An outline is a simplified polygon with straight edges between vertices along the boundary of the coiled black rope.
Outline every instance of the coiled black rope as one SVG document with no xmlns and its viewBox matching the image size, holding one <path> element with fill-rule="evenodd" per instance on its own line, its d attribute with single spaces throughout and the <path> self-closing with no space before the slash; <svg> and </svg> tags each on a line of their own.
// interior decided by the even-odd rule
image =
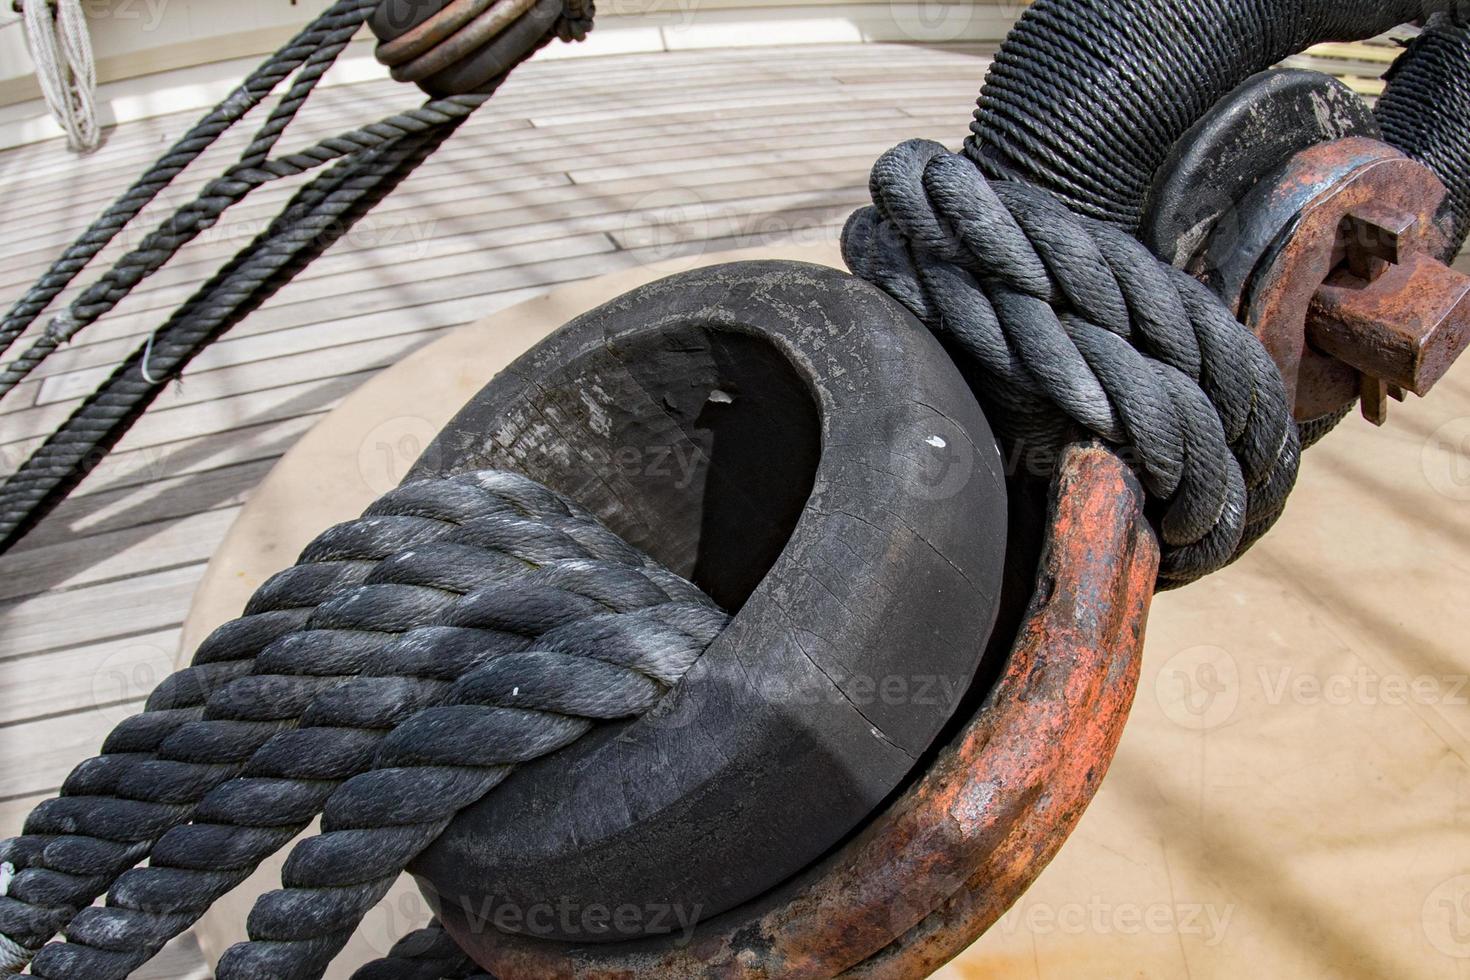
<svg viewBox="0 0 1470 980">
<path fill-rule="evenodd" d="M 1407 22 L 1464 6 L 1459 0 L 1211 0 L 1205 3 L 1170 0 L 1039 0 L 1024 13 L 998 53 L 981 92 L 965 151 L 991 178 L 1019 179 L 1052 192 L 1073 211 L 1137 231 L 1147 191 L 1174 144 L 1203 114 L 1247 78 L 1320 41 L 1368 39 Z"/>
<path fill-rule="evenodd" d="M 404 549 L 429 542 L 473 519 L 509 511 L 543 519 L 571 513 L 554 496 L 522 486 L 519 481 L 487 478 L 446 481 L 431 488 L 410 486 L 385 495 L 360 519 L 325 531 L 304 551 L 297 565 L 272 577 L 256 591 L 242 617 L 215 630 L 197 649 L 192 665 L 166 679 L 151 695 L 144 713 L 121 722 L 103 744 L 103 754 L 78 766 L 64 784 L 60 798 L 40 804 L 27 820 L 25 836 L 5 842 L 0 857 L 21 870 L 0 902 L 0 932 L 32 947 L 59 930 L 72 909 L 86 905 L 105 891 L 113 876 L 135 863 L 176 815 L 166 807 L 117 797 L 142 764 L 149 763 L 180 728 L 200 720 L 210 697 L 240 677 L 254 673 L 258 654 L 280 638 L 305 627 L 318 606 L 332 596 L 363 584 L 382 560 Z"/>
<path fill-rule="evenodd" d="M 1443 14 L 1433 17 L 1405 53 L 1398 58 L 1387 76 L 1388 86 L 1374 109 L 1386 139 L 1412 158 L 1431 168 L 1448 187 L 1451 223 L 1448 260 L 1463 247 L 1470 232 L 1470 19 Z"/>
<path fill-rule="evenodd" d="M 203 682 L 195 667 L 159 687 L 145 714 L 122 724 L 109 742 L 127 748 L 80 765 L 73 777 L 90 796 L 63 796 L 40 806 L 5 856 L 24 865 L 0 907 L 5 934 L 31 949 L 41 931 L 89 901 L 100 878 L 113 883 L 107 907 L 83 909 L 70 924 L 67 943 L 47 946 L 31 965 L 35 976 L 100 979 L 127 976 L 324 810 L 324 835 L 299 846 L 285 869 L 289 891 L 265 897 L 250 921 L 254 942 L 231 952 L 218 968 L 220 977 L 318 976 L 366 911 L 460 808 L 481 798 L 513 765 L 568 743 L 599 718 L 623 717 L 649 708 L 723 628 L 727 618 L 691 585 L 657 566 L 571 504 L 525 479 L 495 472 L 408 485 L 386 496 L 362 518 L 321 535 L 303 554 L 301 564 L 262 586 L 243 618 L 218 630 L 199 652 L 233 664 L 235 677 L 182 718 L 177 703 L 196 704 Z M 276 634 L 252 659 L 239 640 Z M 251 621 L 285 609 L 295 614 L 265 625 Z M 152 849 L 151 866 L 126 871 Z"/>
</svg>

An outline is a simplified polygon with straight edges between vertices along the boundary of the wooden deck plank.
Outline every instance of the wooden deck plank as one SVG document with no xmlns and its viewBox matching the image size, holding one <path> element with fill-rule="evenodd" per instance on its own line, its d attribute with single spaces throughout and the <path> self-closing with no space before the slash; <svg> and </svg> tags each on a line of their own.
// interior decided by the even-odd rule
<svg viewBox="0 0 1470 980">
<path fill-rule="evenodd" d="M 21 552 L 10 552 L 0 559 L 0 601 L 99 582 L 125 579 L 153 570 L 207 562 L 235 518 L 239 508 L 223 508 L 175 519 L 136 525 L 129 528 L 85 536 Z"/>
<path fill-rule="evenodd" d="M 684 64 L 557 79 L 555 87 L 546 87 L 527 74 L 517 73 L 491 104 L 475 115 L 477 127 L 483 119 L 515 131 L 531 123 L 524 115 L 567 103 L 605 101 L 609 88 L 624 88 L 618 102 L 630 105 L 702 105 L 704 93 L 732 87 L 733 83 L 756 94 L 766 87 L 813 92 L 819 87 L 860 84 L 885 75 L 907 78 L 907 71 L 926 57 L 953 67 L 944 74 L 933 63 L 921 78 L 967 85 L 970 97 L 977 93 L 986 63 L 979 48 L 967 53 L 939 52 L 895 46 L 879 49 L 894 55 L 865 64 L 866 75 L 850 73 L 851 61 L 813 59 L 810 55 L 826 48 L 806 48 L 786 69 L 751 71 L 750 64 L 697 67 L 698 55 L 684 55 Z M 288 132 L 286 146 L 321 137 L 415 103 L 412 97 L 405 99 L 405 89 L 390 83 L 369 82 L 353 87 L 355 96 L 349 103 L 308 102 Z M 102 181 L 110 175 L 98 167 L 114 168 L 129 177 L 149 163 L 195 120 L 193 115 L 179 119 L 165 138 L 154 137 L 127 149 L 115 137 L 104 149 L 113 152 L 91 158 L 98 166 L 77 169 L 55 168 L 31 186 L 62 187 L 67 180 Z M 258 126 L 259 110 L 217 141 L 200 162 L 237 153 L 248 140 L 252 122 Z M 594 61 L 585 61 L 582 68 L 593 67 Z"/>
<path fill-rule="evenodd" d="M 435 225 L 445 233 L 462 223 L 476 228 L 488 243 L 498 234 L 534 235 L 609 232 L 648 225 L 669 202 L 657 193 L 666 186 L 662 181 L 629 182 L 612 195 L 572 186 L 548 189 L 544 194 L 528 195 L 521 202 L 490 200 L 460 204 Z M 291 283 L 249 319 L 243 328 L 259 330 L 317 322 L 323 318 L 364 314 L 390 307 L 408 307 L 468 295 L 544 283 L 541 265 L 478 272 L 473 276 L 427 279 L 330 303 L 300 297 L 317 292 L 313 282 Z M 771 194 L 773 180 L 765 178 L 699 187 L 695 195 L 702 205 L 721 214 L 737 208 L 749 213 L 808 203 L 811 196 L 825 192 L 819 188 L 797 194 Z M 125 336 L 140 338 L 158 324 L 159 317 L 151 311 L 135 312 L 122 305 L 112 314 L 85 331 L 89 343 Z M 862 177 L 828 183 L 827 195 L 856 203 L 865 193 L 866 167 Z M 867 160 L 891 143 L 873 142 L 872 153 L 861 153 L 851 160 Z"/>
<path fill-rule="evenodd" d="M 132 703 L 146 697 L 153 687 L 172 671 L 180 634 L 177 628 L 73 648 L 46 655 L 0 661 L 0 687 L 7 695 L 0 703 L 0 726 L 11 726 L 19 722 L 76 712 L 79 705 L 105 712 L 115 724 L 128 714 L 112 706 Z"/>
<path fill-rule="evenodd" d="M 854 112 L 845 120 L 839 116 L 828 125 L 797 122 L 784 126 L 782 107 L 769 107 L 757 116 L 758 101 L 752 101 L 735 120 L 743 125 L 726 127 L 715 134 L 702 136 L 676 130 L 651 134 L 643 141 L 625 139 L 598 146 L 597 161 L 616 165 L 625 153 L 644 157 L 666 152 L 682 152 L 708 158 L 711 150 L 732 149 L 740 139 L 768 141 L 781 136 L 805 136 L 796 142 L 809 145 L 815 140 L 835 140 L 844 127 L 889 131 L 902 123 L 905 115 L 926 107 L 948 119 L 950 107 L 968 104 L 954 94 L 931 92 L 922 99 L 905 100 L 907 113 L 884 101 L 881 91 L 874 91 L 869 100 L 851 100 L 854 108 L 875 110 L 868 114 Z M 455 173 L 467 168 L 485 168 L 485 180 L 539 179 L 586 162 L 587 150 L 568 144 L 566 134 L 537 131 L 535 139 L 479 146 L 469 142 L 427 162 L 423 174 Z M 38 223 L 21 214 L 11 216 L 12 228 L 0 230 L 14 240 L 18 258 L 29 270 L 70 241 L 65 228 L 55 226 L 55 206 L 41 203 L 35 206 L 52 219 Z M 226 214 L 257 216 L 276 209 L 301 180 L 268 183 Z M 137 219 L 136 230 L 127 232 L 129 245 L 156 221 L 162 206 L 182 204 L 198 186 L 182 183 L 170 189 L 162 201 Z M 91 220 L 114 196 L 110 189 L 81 205 L 69 194 L 66 205 L 78 227 Z M 820 94 L 795 96 L 788 104 L 801 119 L 811 116 L 810 107 L 823 104 Z M 485 167 L 485 155 L 496 154 L 494 167 Z M 408 187 L 423 187 L 424 181 L 416 181 Z M 758 125 L 763 118 L 768 127 Z"/>
<path fill-rule="evenodd" d="M 220 467 L 202 472 L 152 479 L 138 485 L 111 488 L 89 493 L 79 491 L 60 505 L 40 526 L 11 548 L 11 554 L 18 555 L 37 548 L 219 509 L 238 506 L 246 500 L 251 489 L 267 475 L 274 461 L 273 457 Z"/>
<path fill-rule="evenodd" d="M 128 579 L 0 604 L 0 634 L 3 638 L 3 659 L 68 648 L 105 639 L 145 633 L 181 625 L 193 591 L 203 572 L 203 564 L 199 564 L 136 576 Z"/>
<path fill-rule="evenodd" d="M 0 797 L 31 795 L 57 785 L 74 766 L 95 753 L 103 738 L 123 717 L 140 709 L 143 702 L 136 701 L 100 710 L 86 710 L 0 728 Z"/>
<path fill-rule="evenodd" d="M 866 130 L 883 134 L 926 112 L 937 121 L 952 116 L 952 99 L 936 96 L 912 102 L 900 108 L 872 103 L 851 103 L 843 110 L 753 113 L 709 121 L 705 130 L 691 134 L 687 125 L 666 124 L 651 128 L 639 138 L 624 137 L 597 141 L 597 161 L 618 163 L 620 154 L 636 153 L 642 156 L 677 150 L 706 157 L 713 151 L 733 150 L 743 142 L 804 136 L 800 143 L 824 137 L 837 140 L 842 133 Z M 582 147 L 568 146 L 565 134 L 535 129 L 535 136 L 509 145 L 476 145 L 471 132 L 462 146 L 456 143 L 426 164 L 425 173 L 452 173 L 481 163 L 488 152 L 500 155 L 496 166 L 483 175 L 494 182 L 482 189 L 505 193 L 520 191 L 521 185 L 554 180 L 557 174 L 585 163 L 589 155 Z M 47 204 L 36 204 L 33 216 L 15 212 L 7 218 L 18 227 L 14 239 L 16 264 L 0 270 L 0 284 L 23 283 L 39 271 L 70 238 L 50 222 L 39 224 L 21 219 L 46 215 L 52 210 Z M 228 212 L 231 216 L 258 216 L 277 209 L 296 184 L 289 182 L 267 184 Z M 470 185 L 452 184 L 435 188 L 435 199 L 454 200 L 472 196 Z M 170 191 L 169 204 L 185 199 L 203 183 L 203 179 L 177 182 Z M 98 212 L 116 196 L 109 192 L 86 202 Z M 405 193 L 422 193 L 423 183 L 415 181 L 402 188 Z M 815 123 L 821 136 L 811 135 Z M 401 199 L 397 194 L 385 204 Z"/>
</svg>

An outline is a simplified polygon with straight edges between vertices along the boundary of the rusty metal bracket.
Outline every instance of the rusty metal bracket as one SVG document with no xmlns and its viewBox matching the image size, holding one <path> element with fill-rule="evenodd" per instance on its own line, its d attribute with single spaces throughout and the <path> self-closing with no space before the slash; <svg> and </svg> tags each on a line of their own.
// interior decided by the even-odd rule
<svg viewBox="0 0 1470 980">
<path fill-rule="evenodd" d="M 1046 545 L 1032 601 L 1003 675 L 982 706 L 913 786 L 854 838 L 812 870 L 763 899 L 701 924 L 686 944 L 669 938 L 612 944 L 553 943 L 507 933 L 454 937 L 504 980 L 560 978 L 672 980 L 690 977 L 904 980 L 928 975 L 976 939 L 1028 888 L 1071 833 L 1100 784 L 1116 749 L 1136 689 L 1144 629 L 1158 565 L 1158 545 L 1143 515 L 1143 492 L 1127 467 L 1109 448 L 1079 444 L 1066 451 L 1053 487 Z"/>
<path fill-rule="evenodd" d="M 1338 413 L 1361 397 L 1365 416 L 1379 425 L 1384 421 L 1388 395 L 1426 394 L 1470 342 L 1470 279 L 1445 265 L 1449 234 L 1439 220 L 1447 190 L 1430 170 L 1380 141 L 1354 137 L 1316 145 L 1295 155 L 1278 174 L 1264 179 L 1241 201 L 1228 235 L 1217 232 L 1193 267 L 1260 338 L 1282 372 L 1297 420 L 1306 421 Z"/>
</svg>

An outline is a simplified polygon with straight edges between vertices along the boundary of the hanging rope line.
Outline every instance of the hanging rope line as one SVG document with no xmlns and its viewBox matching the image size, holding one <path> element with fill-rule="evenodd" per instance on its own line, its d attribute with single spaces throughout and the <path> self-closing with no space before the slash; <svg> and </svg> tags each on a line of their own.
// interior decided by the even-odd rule
<svg viewBox="0 0 1470 980">
<path fill-rule="evenodd" d="M 101 135 L 96 109 L 96 73 L 90 37 L 80 0 L 26 0 L 21 9 L 27 42 L 42 95 L 53 116 L 63 129 L 70 150 L 89 153 L 100 145 Z"/>
<path fill-rule="evenodd" d="M 83 268 L 170 180 L 227 128 L 294 71 L 295 76 L 237 162 L 176 211 L 50 321 L 25 351 L 0 368 L 0 397 L 11 390 L 63 344 L 106 313 L 253 190 L 278 179 L 297 176 L 338 160 L 338 164 L 298 192 L 272 224 L 181 306 L 0 486 L 0 552 L 4 551 L 66 497 L 193 357 L 272 295 L 346 232 L 494 93 L 515 66 L 558 37 L 581 38 L 590 24 L 591 6 L 580 0 L 556 8 L 560 15 L 526 44 L 515 46 L 515 60 L 472 94 L 439 98 L 296 151 L 272 156 L 272 149 L 322 76 L 376 7 L 375 0 L 341 0 L 259 68 L 236 93 L 215 108 L 101 216 L 0 321 L 0 342 L 13 343 Z"/>
<path fill-rule="evenodd" d="M 292 101 L 299 104 L 359 28 L 370 5 L 359 0 L 339 0 L 257 69 L 245 81 L 187 132 L 85 230 L 0 320 L 0 350 L 6 350 L 20 335 L 127 224 L 204 151 L 310 58 L 314 67 L 303 71 L 291 94 L 272 111 L 281 123 L 265 127 L 241 159 L 262 162 L 289 121 Z"/>
</svg>

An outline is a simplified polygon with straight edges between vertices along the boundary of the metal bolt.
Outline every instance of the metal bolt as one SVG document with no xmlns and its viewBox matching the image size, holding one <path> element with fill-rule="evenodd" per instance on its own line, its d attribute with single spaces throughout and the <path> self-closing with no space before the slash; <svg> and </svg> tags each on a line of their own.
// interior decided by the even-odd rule
<svg viewBox="0 0 1470 980">
<path fill-rule="evenodd" d="M 1363 412 L 1369 420 L 1381 425 L 1386 418 L 1387 399 L 1408 390 L 1424 396 L 1470 344 L 1470 278 L 1406 243 L 1417 222 L 1414 217 L 1365 207 L 1348 214 L 1340 228 L 1343 261 L 1313 297 L 1306 324 L 1308 340 L 1315 348 L 1359 370 L 1363 376 Z"/>
<path fill-rule="evenodd" d="M 1341 223 L 1339 230 L 1339 246 L 1345 253 L 1344 259 L 1350 272 L 1360 279 L 1371 282 L 1384 271 L 1386 264 L 1398 264 L 1401 260 L 1401 254 L 1408 249 L 1407 238 L 1419 222 L 1416 216 L 1370 206 L 1361 207 L 1348 214 Z"/>
</svg>

